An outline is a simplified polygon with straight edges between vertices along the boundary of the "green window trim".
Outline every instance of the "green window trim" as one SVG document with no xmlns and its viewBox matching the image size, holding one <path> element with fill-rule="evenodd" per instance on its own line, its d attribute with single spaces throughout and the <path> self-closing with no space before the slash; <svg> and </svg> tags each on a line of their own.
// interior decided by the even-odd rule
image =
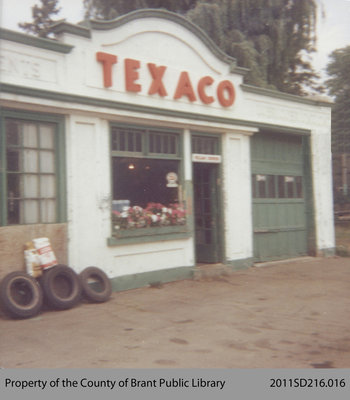
<svg viewBox="0 0 350 400">
<path fill-rule="evenodd" d="M 107 243 L 110 247 L 114 246 L 137 243 L 145 243 L 159 241 L 164 241 L 186 239 L 192 236 L 193 233 L 186 224 L 182 226 L 157 227 L 147 228 L 143 228 L 117 231 L 113 236 L 107 239 Z"/>
<path fill-rule="evenodd" d="M 179 188 L 183 194 L 182 183 L 184 179 L 183 168 L 183 130 L 169 128 L 147 127 L 136 125 L 129 125 L 114 123 L 110 123 L 110 141 L 111 165 L 113 165 L 113 159 L 118 158 L 133 159 L 131 158 L 162 160 L 179 161 L 178 173 L 179 179 Z M 111 221 L 112 236 L 107 239 L 108 246 L 114 246 L 128 244 L 172 240 L 185 239 L 193 235 L 188 217 L 183 225 L 160 226 L 120 229 L 116 229 Z M 186 210 L 186 197 L 181 200 Z M 112 172 L 111 177 L 112 181 L 111 183 L 112 189 L 114 176 Z"/>
<path fill-rule="evenodd" d="M 218 135 L 202 134 L 192 133 L 192 153 L 199 154 L 207 154 L 220 155 L 221 153 L 220 142 L 220 138 Z"/>
<path fill-rule="evenodd" d="M 38 125 L 43 124 L 54 124 L 55 128 L 55 173 L 56 181 L 55 185 L 56 215 L 55 221 L 50 223 L 61 223 L 66 221 L 67 217 L 66 194 L 66 183 L 65 179 L 66 175 L 65 158 L 65 140 L 64 117 L 60 115 L 36 113 L 19 110 L 9 109 L 2 109 L 0 112 L 0 124 L 1 128 L 0 133 L 0 191 L 1 195 L 0 200 L 0 226 L 8 226 L 7 191 L 7 158 L 6 131 L 5 127 L 6 121 L 11 120 L 21 122 L 25 122 Z M 24 225 L 15 223 L 15 226 Z M 40 223 L 39 221 L 32 224 Z"/>
<path fill-rule="evenodd" d="M 183 144 L 181 130 L 164 128 L 145 127 L 112 123 L 110 126 L 111 133 L 110 140 L 111 155 L 115 157 L 131 157 L 154 158 L 166 158 L 176 160 L 182 160 L 182 148 Z M 168 144 L 165 143 L 167 139 Z"/>
</svg>

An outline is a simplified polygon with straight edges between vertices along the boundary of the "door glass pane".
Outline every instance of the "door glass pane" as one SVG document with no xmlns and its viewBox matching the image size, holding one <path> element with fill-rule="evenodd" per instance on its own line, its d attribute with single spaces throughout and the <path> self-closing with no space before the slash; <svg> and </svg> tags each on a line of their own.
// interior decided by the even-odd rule
<svg viewBox="0 0 350 400">
<path fill-rule="evenodd" d="M 203 244 L 207 243 L 205 241 L 205 231 L 203 230 L 196 230 L 196 243 L 199 244 Z"/>
<path fill-rule="evenodd" d="M 206 199 L 208 200 L 204 200 L 204 212 L 206 213 L 210 213 L 211 211 L 211 203 L 210 199 Z"/>
<path fill-rule="evenodd" d="M 211 244 L 212 242 L 212 234 L 211 230 L 206 230 L 205 233 L 205 240 L 206 244 Z"/>
<path fill-rule="evenodd" d="M 209 215 L 205 217 L 205 228 L 210 229 L 212 228 L 212 217 L 213 216 Z"/>
</svg>

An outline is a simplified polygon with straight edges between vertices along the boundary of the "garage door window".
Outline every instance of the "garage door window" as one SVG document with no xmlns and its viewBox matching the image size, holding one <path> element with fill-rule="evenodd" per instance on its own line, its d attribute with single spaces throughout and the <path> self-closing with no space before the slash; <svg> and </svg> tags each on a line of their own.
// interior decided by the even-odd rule
<svg viewBox="0 0 350 400">
<path fill-rule="evenodd" d="M 282 199 L 301 198 L 303 197 L 302 180 L 302 176 L 282 175 L 260 174 L 253 174 L 252 179 L 252 186 L 253 198 L 278 198 Z"/>
</svg>

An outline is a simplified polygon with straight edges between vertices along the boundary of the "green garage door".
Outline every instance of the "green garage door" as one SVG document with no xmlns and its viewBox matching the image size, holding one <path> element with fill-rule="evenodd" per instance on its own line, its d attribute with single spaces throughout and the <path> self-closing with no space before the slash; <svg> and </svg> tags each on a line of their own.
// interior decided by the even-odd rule
<svg viewBox="0 0 350 400">
<path fill-rule="evenodd" d="M 280 134 L 267 134 L 259 133 L 252 137 L 251 146 L 252 168 L 253 221 L 254 233 L 254 261 L 264 261 L 295 257 L 308 254 L 308 237 L 305 195 L 305 170 L 304 163 L 306 158 L 303 153 L 303 137 Z"/>
</svg>

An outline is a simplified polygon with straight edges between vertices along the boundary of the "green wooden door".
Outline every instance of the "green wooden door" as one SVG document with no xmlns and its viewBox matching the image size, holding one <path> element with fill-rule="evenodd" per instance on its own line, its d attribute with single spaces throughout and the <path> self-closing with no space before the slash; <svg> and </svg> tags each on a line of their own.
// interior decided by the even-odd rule
<svg viewBox="0 0 350 400">
<path fill-rule="evenodd" d="M 264 134 L 260 133 L 252 138 L 251 146 L 252 168 L 253 218 L 254 238 L 254 261 L 264 261 L 288 258 L 306 255 L 308 251 L 308 237 L 305 194 L 305 187 L 303 141 L 302 137 L 271 134 Z"/>
<path fill-rule="evenodd" d="M 195 227 L 196 257 L 197 263 L 214 263 L 219 262 L 219 244 L 218 235 L 219 231 L 218 226 L 219 217 L 218 212 L 218 193 L 217 188 L 218 168 L 217 164 L 193 163 L 193 170 L 194 199 Z"/>
</svg>

